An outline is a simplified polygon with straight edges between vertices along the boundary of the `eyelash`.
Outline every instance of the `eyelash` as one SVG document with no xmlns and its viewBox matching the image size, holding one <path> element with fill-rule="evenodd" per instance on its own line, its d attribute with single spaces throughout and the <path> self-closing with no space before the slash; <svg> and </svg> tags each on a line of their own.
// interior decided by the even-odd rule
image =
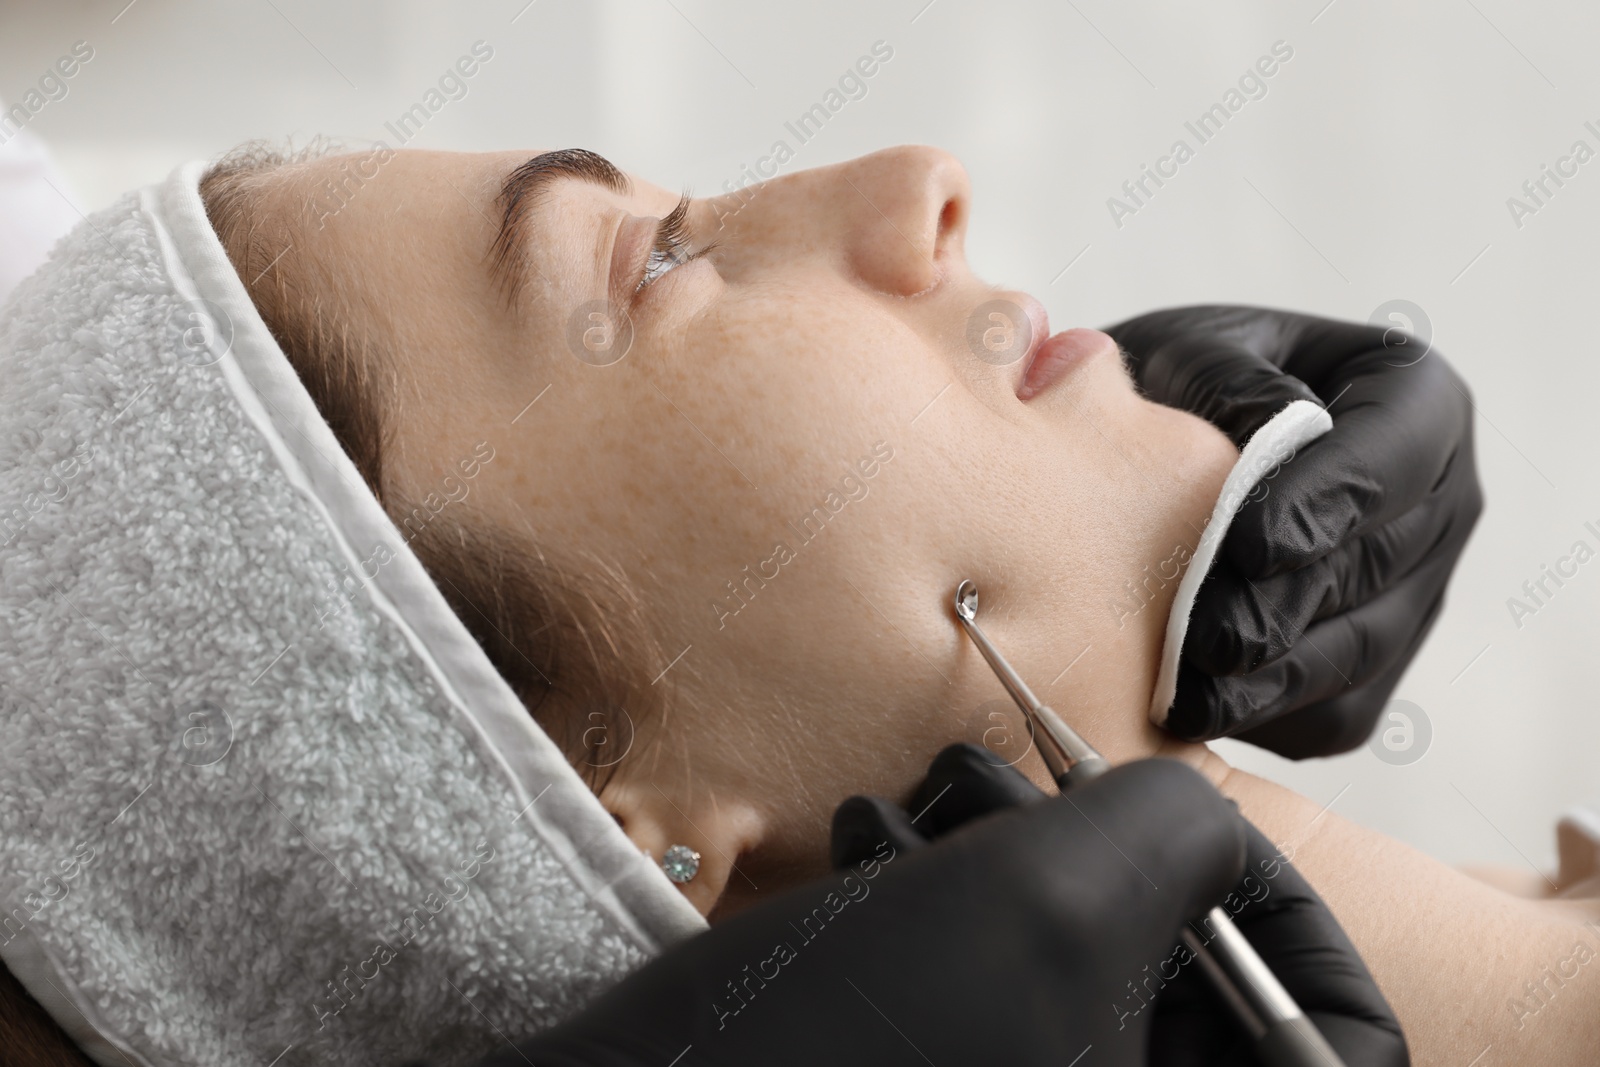
<svg viewBox="0 0 1600 1067">
<path fill-rule="evenodd" d="M 689 238 L 687 219 L 691 198 L 685 194 L 676 205 L 658 224 L 654 246 L 649 255 L 643 275 L 634 292 L 639 293 L 675 267 L 702 257 L 714 249 L 715 243 L 693 252 L 688 252 Z"/>
</svg>

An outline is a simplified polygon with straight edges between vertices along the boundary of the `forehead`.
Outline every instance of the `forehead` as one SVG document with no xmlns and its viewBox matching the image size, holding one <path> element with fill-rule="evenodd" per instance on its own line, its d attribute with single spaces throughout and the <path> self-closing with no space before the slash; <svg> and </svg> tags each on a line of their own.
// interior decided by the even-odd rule
<svg viewBox="0 0 1600 1067">
<path fill-rule="evenodd" d="M 466 153 L 407 149 L 395 150 L 381 145 L 375 148 L 326 156 L 291 167 L 284 176 L 291 191 L 340 216 L 348 211 L 368 214 L 379 205 L 385 213 L 404 212 L 409 215 L 488 212 L 504 178 L 525 156 L 520 152 Z"/>
<path fill-rule="evenodd" d="M 447 193 L 462 207 L 487 211 L 501 195 L 507 178 L 530 161 L 556 154 L 544 149 L 522 149 L 477 153 L 408 149 L 379 148 L 343 153 L 312 160 L 292 168 L 310 196 L 320 191 L 341 194 L 346 201 L 368 188 L 380 189 L 395 197 L 426 197 L 444 202 Z M 644 203 L 677 197 L 666 188 L 618 167 L 626 186 L 617 196 L 631 194 Z M 557 167 L 548 188 L 552 197 L 570 195 L 574 187 L 589 194 L 606 193 L 605 182 L 569 175 Z"/>
<path fill-rule="evenodd" d="M 610 163 L 590 153 L 551 152 L 541 149 L 470 153 L 380 147 L 318 158 L 289 168 L 282 191 L 300 202 L 314 232 L 331 230 L 334 241 L 393 245 L 397 240 L 471 247 L 481 254 L 491 249 L 514 213 L 516 241 L 561 241 L 563 235 L 578 235 L 594 210 L 606 207 L 642 213 L 663 213 L 676 199 L 676 194 L 638 176 L 614 170 Z M 584 167 L 559 158 L 577 154 L 598 161 Z"/>
<path fill-rule="evenodd" d="M 507 229 L 504 193 L 508 178 L 545 153 L 540 148 L 471 153 L 378 147 L 306 160 L 262 176 L 269 212 L 283 224 L 278 236 L 290 251 L 274 267 L 280 272 L 309 271 L 362 303 L 375 305 L 377 319 L 415 322 L 423 316 L 435 324 L 475 322 L 504 308 L 494 266 L 496 238 Z M 519 254 L 536 262 L 531 271 L 555 291 L 586 284 L 603 269 L 607 235 L 619 212 L 661 216 L 676 202 L 676 194 L 633 175 L 625 175 L 630 196 L 608 189 L 605 183 L 560 174 L 525 202 L 530 207 L 515 232 Z M 404 301 L 392 300 L 393 293 L 408 293 Z"/>
</svg>

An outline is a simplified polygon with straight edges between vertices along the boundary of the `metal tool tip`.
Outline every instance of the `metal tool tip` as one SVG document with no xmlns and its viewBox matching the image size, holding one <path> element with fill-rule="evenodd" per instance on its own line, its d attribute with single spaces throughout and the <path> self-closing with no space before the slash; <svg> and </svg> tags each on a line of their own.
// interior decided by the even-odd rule
<svg viewBox="0 0 1600 1067">
<path fill-rule="evenodd" d="M 974 583 L 970 580 L 963 580 L 956 589 L 954 599 L 954 606 L 958 616 L 970 622 L 974 620 L 978 609 L 979 601 L 978 591 Z"/>
</svg>

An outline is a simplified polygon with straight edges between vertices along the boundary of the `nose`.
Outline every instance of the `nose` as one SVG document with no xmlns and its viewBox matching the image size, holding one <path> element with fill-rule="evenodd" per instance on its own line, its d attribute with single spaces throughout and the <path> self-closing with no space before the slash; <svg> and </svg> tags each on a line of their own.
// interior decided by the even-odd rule
<svg viewBox="0 0 1600 1067">
<path fill-rule="evenodd" d="M 865 284 L 890 294 L 908 296 L 930 289 L 961 255 L 971 196 L 970 181 L 961 163 L 947 152 L 924 146 L 904 146 L 873 153 L 837 167 L 833 199 L 848 265 Z"/>
</svg>

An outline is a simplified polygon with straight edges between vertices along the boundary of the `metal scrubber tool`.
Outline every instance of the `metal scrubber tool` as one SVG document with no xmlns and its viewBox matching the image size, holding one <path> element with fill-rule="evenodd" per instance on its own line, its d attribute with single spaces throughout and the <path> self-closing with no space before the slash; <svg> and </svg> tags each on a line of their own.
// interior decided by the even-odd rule
<svg viewBox="0 0 1600 1067">
<path fill-rule="evenodd" d="M 1212 908 L 1205 920 L 1213 935 L 1205 942 L 1192 924 L 1184 929 L 1183 938 L 1212 983 L 1255 1040 L 1258 1058 L 1273 1067 L 1344 1067 L 1344 1063 L 1220 906 Z M 977 624 L 978 591 L 973 581 L 963 580 L 956 589 L 954 607 L 959 622 L 1029 721 L 1040 753 L 1062 794 L 1108 771 L 1111 765 L 1052 709 L 1040 701 Z"/>
</svg>

